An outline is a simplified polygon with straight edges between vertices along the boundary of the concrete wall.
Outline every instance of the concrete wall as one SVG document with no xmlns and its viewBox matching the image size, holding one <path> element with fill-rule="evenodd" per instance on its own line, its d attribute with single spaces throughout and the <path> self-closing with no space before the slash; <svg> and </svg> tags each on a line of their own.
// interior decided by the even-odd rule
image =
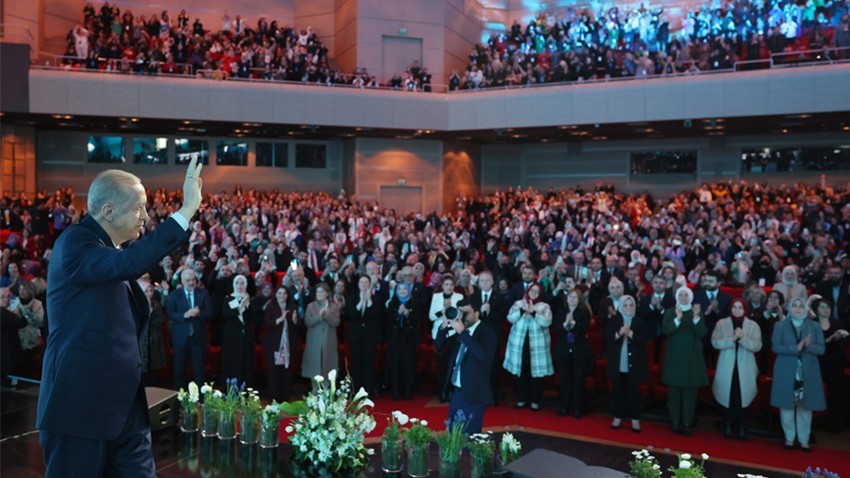
<svg viewBox="0 0 850 478">
<path fill-rule="evenodd" d="M 483 30 L 483 23 L 480 17 L 480 9 L 477 3 L 466 0 L 444 0 L 444 39 L 445 51 L 443 56 L 444 60 L 444 76 L 435 77 L 435 83 L 447 83 L 447 79 L 453 69 L 458 71 L 461 76 L 468 63 L 468 58 L 475 45 L 481 41 L 481 34 Z"/>
<path fill-rule="evenodd" d="M 119 165 L 87 162 L 88 133 L 46 130 L 39 131 L 37 140 L 39 173 L 38 189 L 54 190 L 61 186 L 69 185 L 81 193 L 85 192 L 94 176 L 103 170 L 118 167 L 141 177 L 148 188 L 158 188 L 179 189 L 182 185 L 185 166 L 172 164 L 162 165 L 134 164 L 130 163 Z M 312 143 L 308 141 L 290 141 L 288 168 L 268 167 L 256 168 L 255 145 L 258 140 L 246 140 L 249 145 L 248 164 L 244 166 L 226 166 L 216 165 L 215 139 L 210 142 L 210 161 L 203 171 L 205 192 L 231 191 L 236 183 L 268 191 L 275 188 L 283 190 L 318 190 L 336 194 L 343 185 L 343 143 L 339 141 L 319 142 L 327 145 L 327 169 L 294 168 L 294 143 Z M 131 157 L 132 140 L 130 135 L 103 133 L 110 136 L 124 136 L 127 157 Z"/>
<path fill-rule="evenodd" d="M 418 140 L 413 141 L 367 138 L 356 138 L 355 143 L 354 165 L 355 177 L 355 194 L 358 199 L 366 201 L 380 201 L 381 186 L 394 186 L 402 184 L 408 187 L 421 187 L 423 192 L 423 210 L 428 211 L 435 210 L 441 213 L 443 206 L 443 146 L 441 141 Z"/>
<path fill-rule="evenodd" d="M 667 194 L 693 188 L 702 182 L 741 179 L 767 181 L 772 184 L 791 184 L 798 181 L 814 182 L 820 178 L 821 172 L 759 174 L 742 172 L 741 152 L 745 149 L 815 146 L 838 146 L 850 144 L 850 134 L 817 134 L 813 135 L 795 135 L 792 140 L 774 136 L 752 136 L 721 138 L 697 138 L 663 139 L 648 141 L 617 141 L 512 145 L 487 145 L 482 148 L 481 190 L 484 194 L 514 186 L 531 186 L 542 189 L 555 188 L 567 188 L 579 185 L 589 189 L 601 182 L 614 184 L 618 190 Z M 665 151 L 697 151 L 697 174 L 663 174 L 630 176 L 630 156 L 632 152 Z M 850 181 L 850 171 L 830 171 L 827 176 L 828 183 L 838 185 Z"/>
<path fill-rule="evenodd" d="M 828 66 L 657 79 L 496 91 L 472 92 L 446 95 L 272 84 L 257 82 L 238 84 L 188 78 L 160 78 L 30 69 L 30 110 L 35 113 L 58 114 L 84 114 L 121 117 L 162 118 L 372 127 L 377 128 L 428 129 L 441 131 L 555 126 L 573 124 L 616 123 L 850 111 L 850 64 Z"/>
</svg>

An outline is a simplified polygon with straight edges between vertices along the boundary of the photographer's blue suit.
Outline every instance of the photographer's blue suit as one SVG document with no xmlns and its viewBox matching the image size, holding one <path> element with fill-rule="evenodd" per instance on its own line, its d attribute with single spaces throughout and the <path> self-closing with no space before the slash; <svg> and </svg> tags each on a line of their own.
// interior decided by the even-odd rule
<svg viewBox="0 0 850 478">
<path fill-rule="evenodd" d="M 458 411 L 462 411 L 467 422 L 465 429 L 467 434 L 478 433 L 482 430 L 484 411 L 495 402 L 490 385 L 490 373 L 497 346 L 497 337 L 493 330 L 479 321 L 472 336 L 467 328 L 461 333 L 448 338 L 451 327 L 447 327 L 438 331 L 435 342 L 438 353 L 442 353 L 446 347 L 450 347 L 449 362 L 450 366 L 447 376 L 446 383 L 442 384 L 445 390 L 452 392 L 449 414 L 449 420 L 454 420 Z M 457 388 L 452 382 L 455 369 L 460 366 L 460 379 L 461 387 Z M 461 351 L 462 345 L 464 349 L 463 354 L 458 363 L 458 355 Z"/>
<path fill-rule="evenodd" d="M 56 242 L 50 263 L 47 305 L 50 318 L 48 340 L 44 356 L 37 422 L 47 467 L 47 476 L 154 476 L 146 398 L 144 391 L 139 336 L 148 326 L 150 310 L 147 300 L 136 280 L 155 265 L 163 257 L 187 241 L 188 235 L 174 218 L 168 219 L 154 230 L 122 250 L 115 247 L 104 229 L 89 215 L 80 224 L 69 227 Z M 104 469 L 103 463 L 112 463 L 110 469 Z"/>
</svg>

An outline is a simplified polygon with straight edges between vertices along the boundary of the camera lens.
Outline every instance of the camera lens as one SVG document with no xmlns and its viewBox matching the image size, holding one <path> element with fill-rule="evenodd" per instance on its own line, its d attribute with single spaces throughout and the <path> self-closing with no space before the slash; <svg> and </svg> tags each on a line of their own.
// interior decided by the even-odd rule
<svg viewBox="0 0 850 478">
<path fill-rule="evenodd" d="M 448 320 L 453 320 L 457 319 L 459 315 L 459 310 L 454 307 L 450 307 L 445 311 L 445 315 Z"/>
</svg>

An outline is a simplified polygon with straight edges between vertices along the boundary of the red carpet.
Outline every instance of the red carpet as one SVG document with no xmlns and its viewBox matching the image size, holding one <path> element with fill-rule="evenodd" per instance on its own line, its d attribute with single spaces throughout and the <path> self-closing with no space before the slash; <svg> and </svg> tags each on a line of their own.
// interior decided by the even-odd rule
<svg viewBox="0 0 850 478">
<path fill-rule="evenodd" d="M 791 451 L 783 450 L 781 442 L 759 438 L 752 438 L 745 442 L 724 439 L 719 432 L 699 430 L 691 437 L 675 436 L 666 424 L 642 421 L 643 432 L 637 435 L 629 430 L 629 422 L 625 421 L 621 430 L 610 429 L 610 417 L 601 415 L 587 416 L 580 420 L 569 417 L 559 417 L 552 408 L 535 412 L 526 409 L 517 410 L 509 403 L 487 409 L 484 424 L 485 430 L 501 431 L 506 428 L 545 433 L 554 433 L 569 438 L 601 442 L 631 448 L 653 447 L 658 454 L 664 451 L 696 454 L 707 453 L 713 460 L 744 463 L 768 470 L 772 469 L 788 473 L 798 474 L 810 466 L 826 467 L 845 476 L 850 476 L 850 466 L 845 452 L 814 445 L 811 455 L 798 450 Z M 377 423 L 376 430 L 368 437 L 375 438 L 380 436 L 392 411 L 399 410 L 412 417 L 427 420 L 431 429 L 442 430 L 448 413 L 448 405 L 423 397 L 418 397 L 411 401 L 396 401 L 384 397 L 376 399 L 374 413 Z"/>
</svg>

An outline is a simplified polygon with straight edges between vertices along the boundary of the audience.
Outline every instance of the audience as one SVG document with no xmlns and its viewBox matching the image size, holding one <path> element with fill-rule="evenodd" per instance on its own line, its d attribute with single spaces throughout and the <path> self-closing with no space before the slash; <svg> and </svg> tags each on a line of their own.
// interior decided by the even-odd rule
<svg viewBox="0 0 850 478">
<path fill-rule="evenodd" d="M 624 12 L 612 3 L 598 4 L 591 8 L 583 6 L 567 6 L 562 15 L 541 12 L 524 27 L 515 21 L 509 31 L 491 36 L 485 45 L 476 45 L 469 57 L 469 62 L 462 77 L 453 71 L 448 80 L 450 90 L 582 81 L 606 78 L 664 76 L 675 74 L 697 74 L 701 71 L 731 69 L 736 62 L 745 61 L 742 69 L 767 68 L 769 53 L 788 53 L 777 58 L 777 62 L 817 61 L 848 56 L 848 51 L 832 52 L 833 40 L 836 47 L 850 45 L 846 2 L 812 3 L 801 4 L 791 0 L 748 1 L 707 5 L 696 10 L 690 9 L 681 20 L 681 27 L 674 32 L 662 8 L 655 10 L 641 7 Z M 806 50 L 816 50 L 812 53 L 797 53 Z"/>
<path fill-rule="evenodd" d="M 778 187 L 744 182 L 719 182 L 668 197 L 617 193 L 611 186 L 542 191 L 514 188 L 474 198 L 458 198 L 456 212 L 399 214 L 349 197 L 318 192 L 263 192 L 241 188 L 208 196 L 192 229 L 191 244 L 143 276 L 151 302 L 163 305 L 174 361 L 152 379 L 161 384 L 171 373 L 174 387 L 185 386 L 186 359 L 192 354 L 195 381 L 204 381 L 206 368 L 220 379 L 234 377 L 257 384 L 263 373 L 262 363 L 251 364 L 260 343 L 266 351 L 266 374 L 283 380 L 267 390 L 283 399 L 289 384 L 285 370 L 303 362 L 302 374 L 313 376 L 347 362 L 358 383 L 379 394 L 386 387 L 400 398 L 438 387 L 434 372 L 445 375 L 444 356 L 434 359 L 428 321 L 408 318 L 429 306 L 432 319 L 469 296 L 487 326 L 512 337 L 507 345 L 509 372 L 527 376 L 518 401 L 546 406 L 539 390 L 556 385 L 542 379 L 552 373 L 552 364 L 538 359 L 551 353 L 545 334 L 554 333 L 557 368 L 567 382 L 556 411 L 581 414 L 586 375 L 597 365 L 595 387 L 605 390 L 610 379 L 616 395 L 615 419 L 631 419 L 638 430 L 641 396 L 652 395 L 660 380 L 691 394 L 708 381 L 696 375 L 686 383 L 667 378 L 669 362 L 696 361 L 703 340 L 690 340 L 690 347 L 678 347 L 673 335 L 681 328 L 708 327 L 708 310 L 716 303 L 717 323 L 738 318 L 723 296 L 744 297 L 752 313 L 745 316 L 756 324 L 766 345 L 756 355 L 760 373 L 770 375 L 779 326 L 785 323 L 785 295 L 769 285 L 783 283 L 786 266 L 792 266 L 797 278 L 787 289 L 798 296 L 818 292 L 824 300 L 811 303 L 827 347 L 822 368 L 829 403 L 842 391 L 850 283 L 850 260 L 844 252 L 850 245 L 850 187 L 797 184 Z M 15 327 L 13 345 L 5 326 L 34 326 L 41 331 L 41 340 L 28 331 L 31 368 L 37 368 L 49 316 L 38 326 L 20 315 L 30 293 L 25 284 L 42 282 L 53 239 L 61 230 L 43 213 L 72 205 L 73 192 L 62 190 L 53 195 L 42 192 L 32 201 L 25 195 L 1 198 L 7 236 L 0 259 L 5 284 L 18 286 L 4 302 L 4 373 L 27 372 L 18 348 L 26 342 Z M 682 287 L 705 299 L 697 326 L 685 319 L 675 328 L 677 291 Z M 179 192 L 149 191 L 150 231 L 180 202 Z M 625 285 L 639 293 L 635 313 L 623 308 Z M 681 427 L 692 424 L 690 400 L 679 397 Z M 535 323 L 533 335 L 505 319 L 518 293 L 520 305 L 511 314 L 514 323 Z M 394 326 L 404 329 L 405 344 L 390 351 L 380 344 L 396 342 Z M 620 370 L 624 342 L 632 353 L 629 371 Z M 289 341 L 270 332 L 282 316 Z M 767 402 L 767 390 L 758 385 L 754 404 Z M 716 375 L 732 372 L 722 359 Z M 34 242 L 37 250 L 22 247 L 21 237 Z M 407 384 L 412 363 L 415 367 L 413 386 Z M 44 287 L 39 287 L 34 298 L 43 301 Z M 735 264 L 749 275 L 733 274 Z M 608 357 L 608 375 L 599 361 Z M 843 427 L 846 417 L 829 421 Z M 149 370 L 157 371 L 151 352 Z M 556 325 L 540 324 L 548 316 Z M 742 410 L 750 395 L 741 395 Z M 7 351 L 19 358 L 5 361 Z"/>
</svg>

